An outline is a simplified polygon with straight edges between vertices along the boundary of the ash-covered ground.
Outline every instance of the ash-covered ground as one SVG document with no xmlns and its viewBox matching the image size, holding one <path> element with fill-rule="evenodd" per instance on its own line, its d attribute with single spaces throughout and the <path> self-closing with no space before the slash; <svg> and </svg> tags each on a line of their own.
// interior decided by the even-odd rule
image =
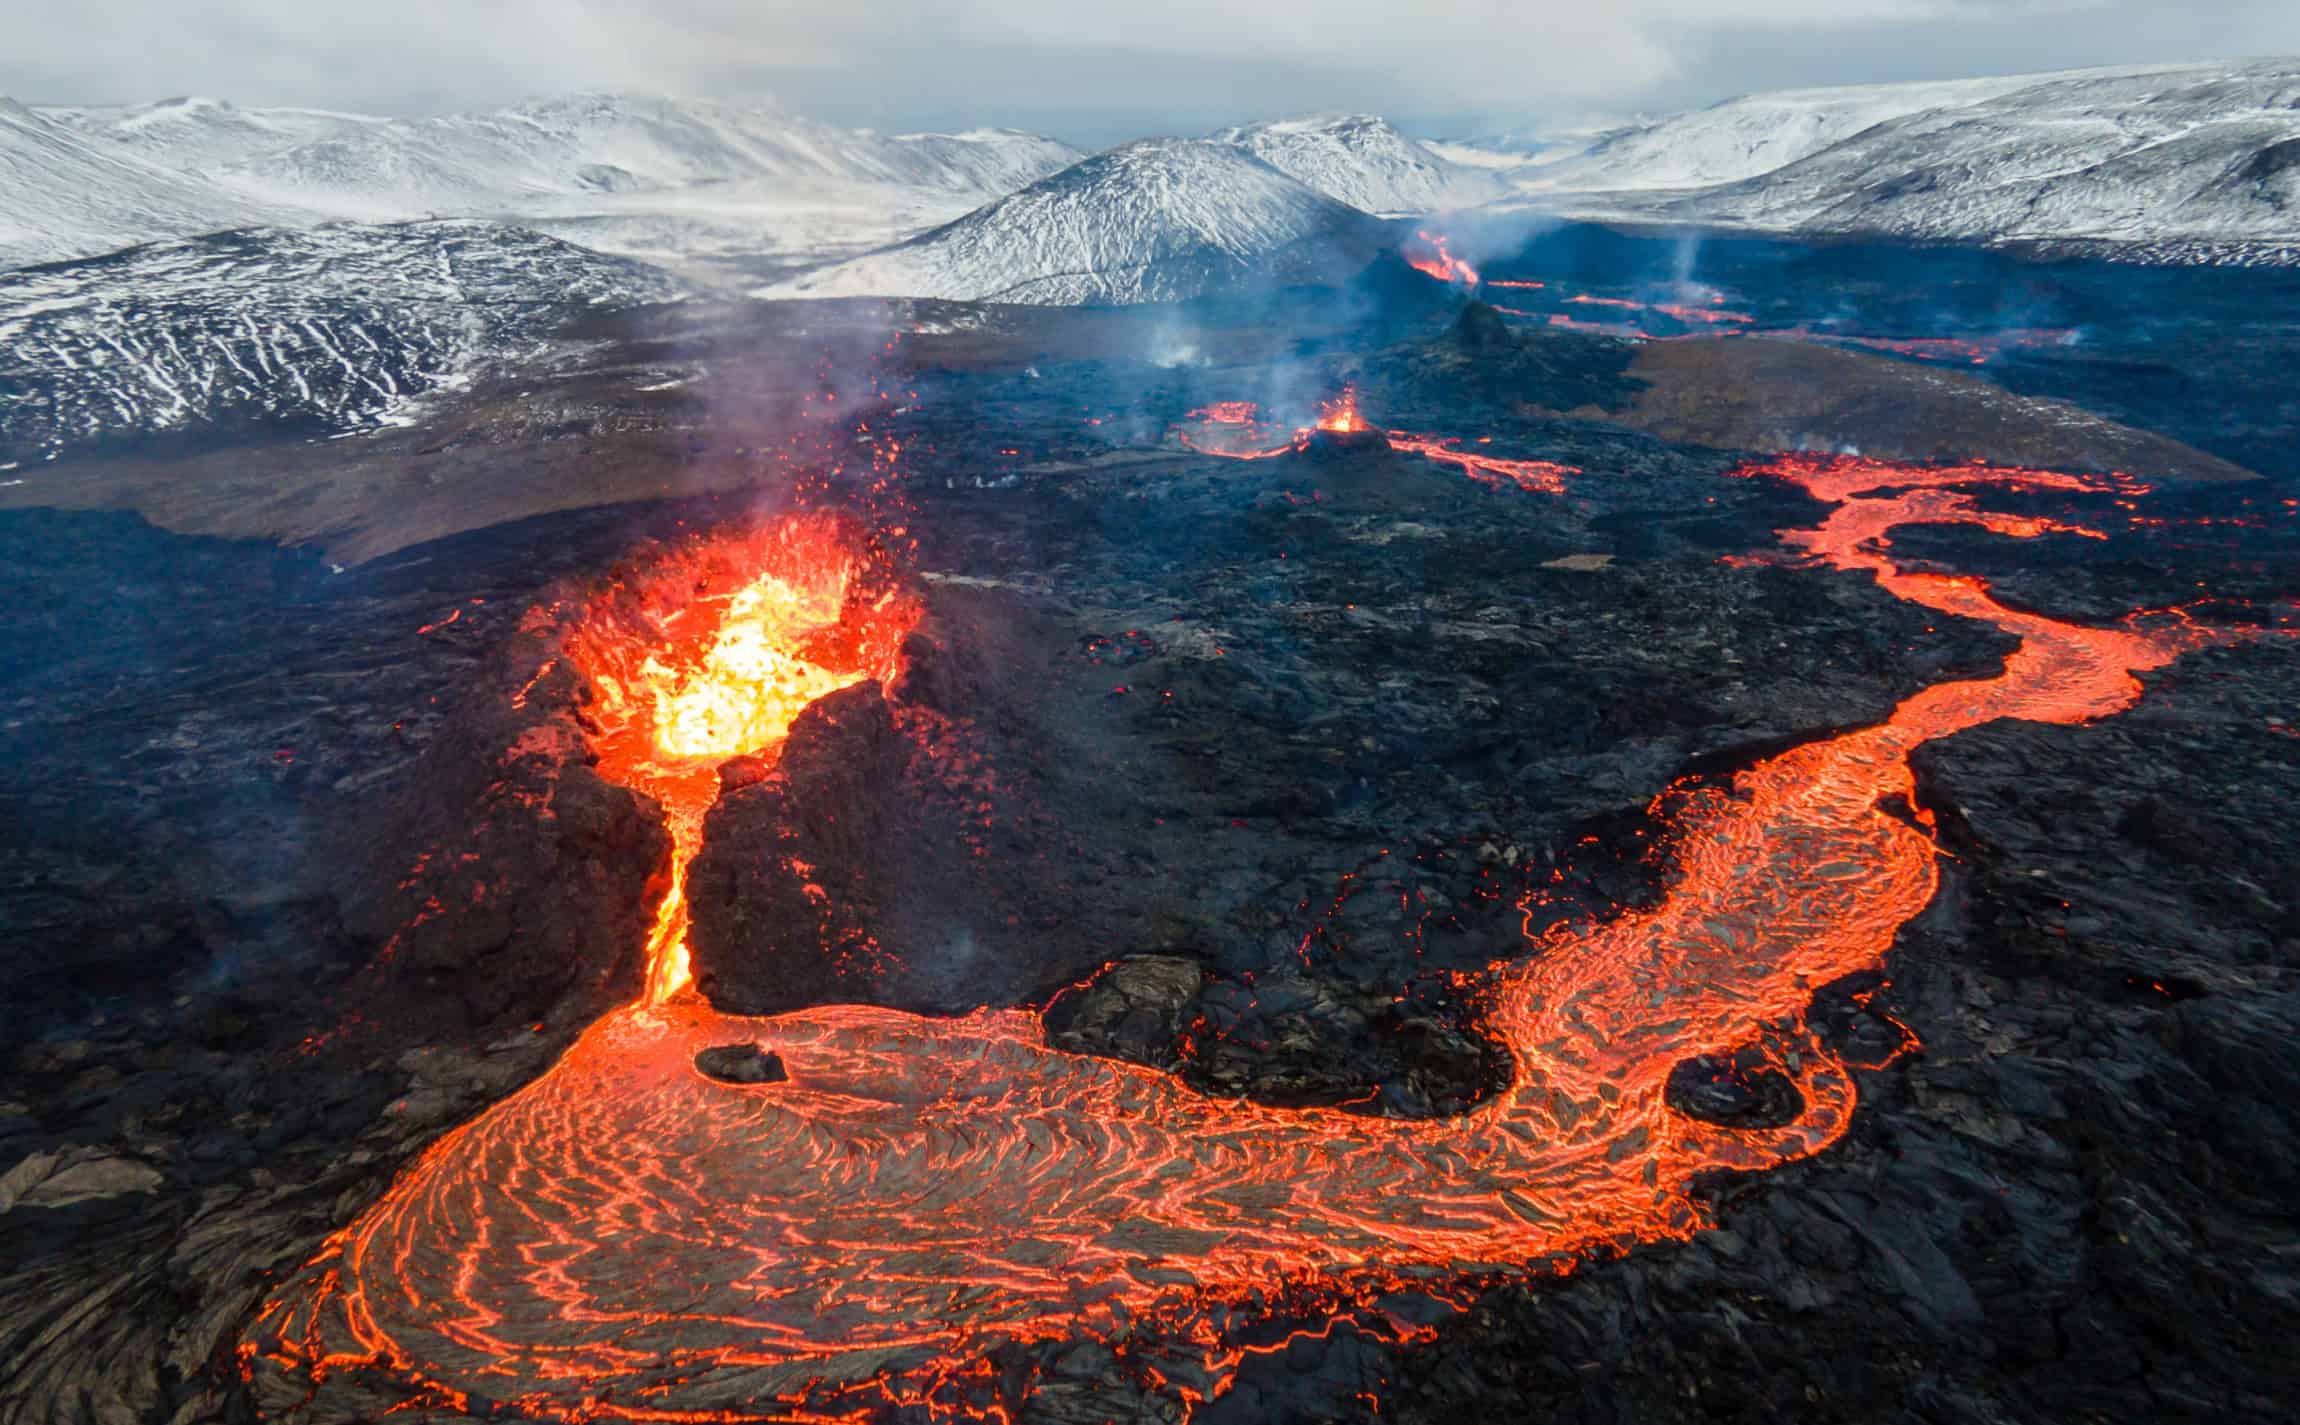
<svg viewBox="0 0 2300 1425">
<path fill-rule="evenodd" d="M 592 697 L 526 616 L 610 579 L 636 549 L 798 501 L 848 504 L 904 529 L 924 616 L 897 686 L 838 692 L 801 717 L 775 767 L 730 775 L 691 876 L 698 983 L 720 1007 L 750 1013 L 856 1000 L 930 1011 L 1035 1004 L 1056 1044 L 1162 1066 L 1208 1092 L 1414 1118 L 1461 1112 L 1506 1076 L 1463 983 L 1547 924 L 1652 903 L 1673 875 L 1663 790 L 1884 715 L 1919 688 L 1997 668 L 2008 638 L 1890 597 L 1862 576 L 1788 564 L 1774 536 L 1826 512 L 1784 484 L 1729 476 L 1787 419 L 1828 446 L 1913 440 L 2004 463 L 2116 466 L 2161 486 L 2128 510 L 2099 495 L 2039 504 L 2106 524 L 2109 540 L 1921 529 L 1894 536 L 1905 563 L 1988 578 L 2006 600 L 2080 622 L 2220 595 L 2197 619 L 2268 622 L 2300 592 L 2294 491 L 2160 433 L 2015 402 L 1985 378 L 1828 350 L 1789 371 L 1724 350 L 1659 369 L 1624 341 L 1518 329 L 1379 268 L 1351 290 L 1281 294 L 1249 314 L 672 307 L 610 323 L 586 361 L 480 389 L 423 428 L 338 443 L 88 457 L 79 509 L 0 510 L 11 618 L 0 668 L 0 965 L 9 1020 L 0 1128 L 0 1407 L 25 1422 L 245 1419 L 279 1403 L 249 1389 L 239 1349 L 259 1301 L 441 1133 L 531 1079 L 595 1016 L 630 997 L 667 842 L 650 805 L 529 737 Z M 2300 1320 L 2292 1247 L 2300 850 L 2280 815 L 2300 786 L 2300 648 L 2285 638 L 2192 655 L 2150 676 L 2139 707 L 2090 726 L 1990 725 L 1918 754 L 1920 802 L 1937 821 L 1947 883 L 1878 973 L 1815 988 L 1811 1022 L 1870 1061 L 1851 1133 L 1817 1160 L 1714 1184 L 1715 1230 L 1533 1280 L 1505 1275 L 1410 1346 L 1347 1323 L 1256 1354 L 1196 1419 L 1947 1420 L 2271 1419 L 2300 1380 L 2284 1344 Z M 1215 400 L 1302 409 L 1349 384 L 1374 423 L 1576 468 L 1562 495 L 1501 485 L 1371 442 L 1239 462 L 1187 450 L 1172 431 Z M 1004 1348 L 995 1361 L 1023 1420 L 1176 1419 L 1185 1411 L 1089 1339 Z M 399 1405 L 384 1373 L 344 1372 L 294 1405 L 304 1419 L 372 1419 Z M 959 733 L 933 746 L 888 731 L 900 708 L 931 708 Z M 1757 1122 L 1777 1109 L 1727 1082 L 1700 1111 Z M 763 847 L 797 848 L 817 890 L 793 883 Z"/>
</svg>

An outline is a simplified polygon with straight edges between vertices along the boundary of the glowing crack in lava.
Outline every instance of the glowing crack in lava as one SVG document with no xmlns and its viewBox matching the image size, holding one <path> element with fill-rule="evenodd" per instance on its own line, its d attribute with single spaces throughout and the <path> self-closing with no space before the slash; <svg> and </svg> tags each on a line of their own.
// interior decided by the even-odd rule
<svg viewBox="0 0 2300 1425">
<path fill-rule="evenodd" d="M 1740 472 L 1791 481 L 1836 508 L 1786 544 L 1922 606 L 1989 622 L 2021 640 L 1999 674 L 1929 686 L 1874 725 L 1800 746 L 1748 768 L 1727 790 L 1681 791 L 1672 802 L 1678 871 L 1661 905 L 1545 937 L 1491 970 L 1484 1028 L 1510 1048 L 1512 1081 L 1489 1101 L 1451 1120 L 1401 1121 L 1205 1097 L 1160 1070 L 1052 1049 L 1034 1013 L 993 1008 L 945 1020 L 847 1005 L 739 1021 L 681 993 L 609 1014 L 545 1076 L 438 1142 L 265 1305 L 242 1356 L 251 1379 L 274 1372 L 285 1414 L 329 1376 L 354 1372 L 429 1404 L 572 1419 L 860 1418 L 899 1405 L 939 1415 L 1011 1417 L 1030 1381 L 994 1370 L 988 1354 L 1009 1343 L 1102 1339 L 1136 1383 L 1188 1405 L 1223 1390 L 1250 1323 L 1370 1312 L 1386 1293 L 1441 1294 L 1467 1274 L 1570 1269 L 1579 1254 L 1692 1234 L 1705 1224 L 1694 1180 L 1717 1170 L 1760 1170 L 1824 1150 L 1845 1131 L 1856 1097 L 1846 1066 L 1799 1023 L 1815 986 L 1873 966 L 1936 889 L 1935 848 L 1920 826 L 1888 809 L 1915 791 L 1908 755 L 1921 744 L 2003 717 L 2070 723 L 2116 714 L 2140 695 L 2135 676 L 2217 636 L 2184 621 L 2137 616 L 2114 628 L 2077 626 L 2000 605 L 1980 579 L 1897 570 L 1884 542 L 1898 524 L 1955 522 L 2029 536 L 2053 525 L 1979 510 L 1975 490 L 2138 492 L 2120 481 L 1978 466 L 1931 469 L 1795 456 Z M 817 660 L 821 616 L 855 596 L 797 583 L 761 627 L 779 639 L 761 696 L 699 713 L 709 747 L 780 729 L 789 701 L 857 659 Z M 1805 1108 L 1785 1127 L 1732 1130 L 1679 1116 L 1663 1097 L 1673 1064 L 1757 1045 L 1794 1078 Z M 664 617 L 664 636 L 705 658 L 668 657 L 645 699 L 625 676 L 655 655 L 620 652 L 621 711 L 674 736 L 721 634 Z M 754 1040 L 782 1057 L 788 1082 L 732 1086 L 694 1070 L 699 1049 Z M 649 766 L 686 765 L 658 745 Z"/>
<path fill-rule="evenodd" d="M 1576 294 L 1563 299 L 1568 304 L 1606 307 L 1638 312 L 1655 312 L 1689 325 L 1751 325 L 1757 320 L 1754 316 L 1713 305 L 1704 306 L 1682 303 L 1654 303 L 1584 294 Z"/>
<path fill-rule="evenodd" d="M 1263 421 L 1257 404 L 1245 401 L 1225 401 L 1187 413 L 1197 427 L 1178 426 L 1173 435 L 1182 446 L 1200 453 L 1241 460 L 1262 460 L 1306 449 L 1314 433 L 1355 434 L 1376 429 L 1358 409 L 1354 388 L 1345 388 L 1339 397 L 1321 403 L 1317 422 L 1282 435 L 1283 428 Z M 1457 467 L 1472 480 L 1494 487 L 1510 486 L 1533 493 L 1564 494 L 1566 478 L 1581 473 L 1577 467 L 1539 459 L 1510 459 L 1459 448 L 1459 439 L 1398 430 L 1384 431 L 1391 448 Z"/>
</svg>

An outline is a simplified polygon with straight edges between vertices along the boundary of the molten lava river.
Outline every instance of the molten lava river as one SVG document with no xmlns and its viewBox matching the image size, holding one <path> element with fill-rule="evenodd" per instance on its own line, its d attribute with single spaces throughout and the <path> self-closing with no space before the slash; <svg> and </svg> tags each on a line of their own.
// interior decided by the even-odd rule
<svg viewBox="0 0 2300 1425">
<path fill-rule="evenodd" d="M 1687 802 L 1672 832 L 1679 868 L 1661 905 L 1544 937 L 1492 970 L 1485 1030 L 1508 1046 L 1515 1069 L 1507 1088 L 1461 1117 L 1413 1122 L 1204 1096 L 1164 1071 L 1050 1048 L 1036 1013 L 991 1007 L 953 1019 L 842 1005 L 747 1020 L 718 1014 L 687 986 L 678 879 L 665 897 L 645 997 L 595 1023 L 545 1076 L 437 1142 L 267 1301 L 242 1351 L 245 1368 L 305 1382 L 355 1372 L 426 1406 L 573 1419 L 859 1418 L 906 1405 L 937 1415 L 1006 1417 L 1029 1386 L 992 1368 L 998 1347 L 1067 1338 L 1108 1341 L 1139 1385 L 1189 1404 L 1221 1393 L 1257 1322 L 1401 1321 L 1389 1304 L 1438 1298 L 1507 1271 L 1567 1271 L 1582 1257 L 1702 1229 L 1694 1179 L 1720 1170 L 1757 1171 L 1822 1151 L 1845 1131 L 1856 1095 L 1847 1067 L 1799 1024 L 1815 986 L 1873 966 L 1936 890 L 1935 848 L 1923 827 L 1886 807 L 1912 795 L 1911 749 L 2000 717 L 2071 723 L 2117 714 L 2140 696 L 2135 675 L 2221 636 L 2162 614 L 2086 628 L 2003 606 L 1979 579 L 1899 571 L 1884 552 L 1893 526 L 1954 521 L 2021 536 L 2069 526 L 1978 510 L 1973 490 L 2136 492 L 2127 481 L 1990 467 L 1924 468 L 1798 456 L 1740 472 L 1792 482 L 1835 507 L 1817 527 L 1784 535 L 1791 548 L 1934 610 L 1990 622 L 2021 640 L 1998 675 L 1927 687 L 1873 726 L 1800 745 Z M 683 870 L 724 757 L 773 748 L 807 700 L 890 669 L 912 613 L 892 595 L 859 596 L 849 568 L 821 554 L 765 560 L 769 572 L 667 620 L 655 651 L 603 634 L 578 655 L 601 693 L 600 769 L 664 803 Z M 1759 1045 L 1793 1076 L 1806 1107 L 1788 1126 L 1737 1130 L 1688 1119 L 1664 1103 L 1664 1080 L 1682 1059 Z M 697 1072 L 698 1050 L 751 1041 L 780 1055 L 788 1081 L 737 1086 Z M 1163 1341 L 1156 1366 L 1130 1353 L 1133 1340 Z"/>
</svg>

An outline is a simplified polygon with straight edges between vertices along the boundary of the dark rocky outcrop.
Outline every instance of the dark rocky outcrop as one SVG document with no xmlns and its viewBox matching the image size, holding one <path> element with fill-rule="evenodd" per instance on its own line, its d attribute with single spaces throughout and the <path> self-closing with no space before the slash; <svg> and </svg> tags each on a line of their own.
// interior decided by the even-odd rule
<svg viewBox="0 0 2300 1425">
<path fill-rule="evenodd" d="M 697 1069 L 707 1076 L 731 1083 L 752 1085 L 787 1081 L 789 1076 L 779 1056 L 754 1043 L 716 1045 L 701 1051 L 694 1057 Z"/>
</svg>

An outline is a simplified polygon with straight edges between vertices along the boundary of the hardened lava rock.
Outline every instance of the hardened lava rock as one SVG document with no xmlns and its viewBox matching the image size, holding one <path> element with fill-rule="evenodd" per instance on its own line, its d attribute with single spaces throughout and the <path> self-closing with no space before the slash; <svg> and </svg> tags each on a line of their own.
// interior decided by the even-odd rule
<svg viewBox="0 0 2300 1425">
<path fill-rule="evenodd" d="M 1777 1066 L 1751 1051 L 1730 1055 L 1702 1055 L 1682 1061 L 1671 1070 L 1666 1089 L 1666 1102 L 1689 1118 L 1726 1127 L 1753 1128 L 1778 1127 L 1794 1121 L 1803 1110 L 1804 1102 L 1793 1080 Z"/>
<path fill-rule="evenodd" d="M 697 1069 L 707 1076 L 728 1083 L 753 1085 L 786 1081 L 789 1076 L 779 1056 L 755 1043 L 737 1043 L 712 1046 L 697 1053 L 694 1061 Z"/>
</svg>

